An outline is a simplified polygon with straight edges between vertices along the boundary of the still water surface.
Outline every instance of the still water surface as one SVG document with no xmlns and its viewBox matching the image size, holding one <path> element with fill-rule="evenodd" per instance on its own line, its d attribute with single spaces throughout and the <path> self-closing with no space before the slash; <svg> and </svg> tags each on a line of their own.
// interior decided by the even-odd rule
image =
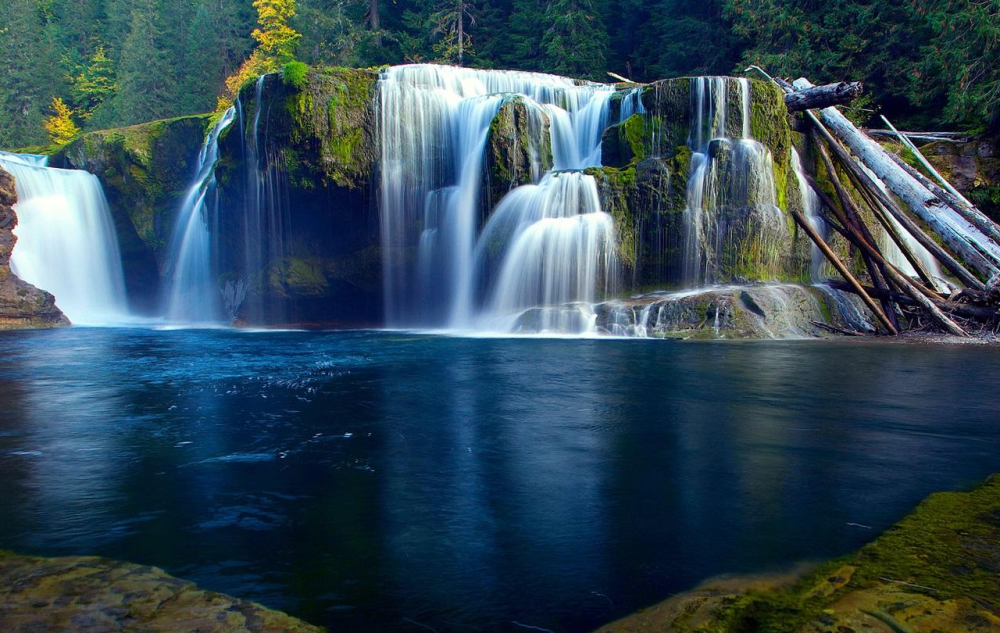
<svg viewBox="0 0 1000 633">
<path fill-rule="evenodd" d="M 212 589 L 255 600 L 337 630 L 524 631 L 523 625 L 565 632 L 587 630 L 720 573 L 767 570 L 799 560 L 843 554 L 873 538 L 932 491 L 967 487 L 1000 468 L 1000 349 L 839 342 L 695 343 L 607 340 L 473 339 L 377 332 L 302 333 L 75 328 L 48 332 L 0 334 L 0 548 L 46 555 L 100 555 L 155 565 Z"/>
</svg>

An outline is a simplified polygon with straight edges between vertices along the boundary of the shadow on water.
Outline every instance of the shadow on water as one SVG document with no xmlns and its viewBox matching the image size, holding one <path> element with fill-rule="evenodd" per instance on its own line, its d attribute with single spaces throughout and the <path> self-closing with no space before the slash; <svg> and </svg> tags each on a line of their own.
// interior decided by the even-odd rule
<svg viewBox="0 0 1000 633">
<path fill-rule="evenodd" d="M 867 542 L 932 491 L 965 487 L 1000 468 L 999 398 L 993 382 L 1000 371 L 1000 352 L 994 349 L 836 343 L 674 344 L 641 341 L 468 339 L 381 332 L 334 333 L 75 329 L 0 335 L 0 548 L 51 555 L 95 554 L 152 564 L 211 588 L 259 601 L 337 630 L 511 630 L 516 622 L 558 631 L 584 631 L 720 573 L 770 569 L 797 560 L 838 555 Z"/>
</svg>

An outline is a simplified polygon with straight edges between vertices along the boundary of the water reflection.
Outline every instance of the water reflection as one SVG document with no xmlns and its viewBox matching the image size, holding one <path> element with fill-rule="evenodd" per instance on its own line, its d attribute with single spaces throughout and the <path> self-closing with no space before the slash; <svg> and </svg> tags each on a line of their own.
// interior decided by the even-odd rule
<svg viewBox="0 0 1000 633">
<path fill-rule="evenodd" d="M 0 498 L 0 547 L 46 554 L 98 554 L 158 565 L 209 587 L 263 602 L 337 629 L 509 630 L 515 622 L 561 631 L 586 630 L 721 572 L 758 570 L 851 550 L 897 519 L 930 491 L 967 485 L 1000 468 L 1000 434 L 993 414 L 1000 400 L 988 383 L 1000 368 L 1000 353 L 988 349 L 797 343 L 677 345 L 645 341 L 475 340 L 374 333 L 260 333 L 72 329 L 58 332 L 0 335 Z"/>
</svg>

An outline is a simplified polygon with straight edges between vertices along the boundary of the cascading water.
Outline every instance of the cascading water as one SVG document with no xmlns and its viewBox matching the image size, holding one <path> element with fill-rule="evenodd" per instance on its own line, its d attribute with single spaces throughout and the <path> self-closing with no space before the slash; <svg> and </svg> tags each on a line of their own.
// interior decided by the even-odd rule
<svg viewBox="0 0 1000 633">
<path fill-rule="evenodd" d="M 559 306 L 573 302 L 594 303 L 601 283 L 606 293 L 614 280 L 616 269 L 614 252 L 615 238 L 612 218 L 601 210 L 599 194 L 593 177 L 579 172 L 555 172 L 545 176 L 539 184 L 519 187 L 507 195 L 496 209 L 483 231 L 476 251 L 475 270 L 498 269 L 484 312 L 476 325 L 485 329 L 508 331 L 514 329 L 517 317 L 527 309 L 537 306 Z M 587 326 L 576 321 L 569 323 L 561 317 L 549 318 L 558 313 L 549 310 L 533 329 L 578 332 Z M 499 266 L 489 266 L 487 259 L 498 261 Z"/>
<path fill-rule="evenodd" d="M 527 308 L 571 301 L 592 301 L 599 284 L 610 279 L 614 238 L 610 218 L 600 210 L 595 183 L 591 177 L 569 171 L 600 165 L 600 137 L 607 124 L 611 87 L 534 73 L 474 70 L 432 65 L 412 65 L 386 69 L 379 82 L 380 129 L 382 142 L 380 205 L 381 210 L 386 320 L 389 326 L 445 326 L 475 329 L 509 323 Z M 548 119 L 554 169 L 537 183 L 518 188 L 504 197 L 487 227 L 479 234 L 484 212 L 482 199 L 483 157 L 491 125 L 505 98 L 518 95 L 533 113 L 542 112 Z"/>
<path fill-rule="evenodd" d="M 796 149 L 792 147 L 792 167 L 797 180 L 804 216 L 810 227 L 825 239 L 827 235 L 827 228 L 820 215 L 820 200 L 809 184 L 800 155 Z M 810 240 L 811 246 L 810 280 L 815 283 L 823 280 L 826 276 L 823 269 L 826 264 L 826 259 L 819 247 Z"/>
<path fill-rule="evenodd" d="M 253 114 L 248 126 L 243 126 L 243 105 L 237 101 L 237 109 L 240 120 L 241 130 L 245 130 L 244 158 L 246 167 L 245 207 L 243 211 L 242 269 L 251 290 L 246 299 L 244 318 L 251 323 L 283 322 L 286 316 L 283 303 L 275 304 L 267 301 L 267 288 L 274 267 L 280 267 L 285 253 L 285 236 L 289 226 L 286 175 L 282 168 L 284 162 L 282 150 L 269 146 L 266 126 L 261 130 L 261 123 L 265 108 L 265 87 L 267 80 L 276 75 L 261 75 L 256 82 Z"/>
<path fill-rule="evenodd" d="M 787 236 L 783 213 L 777 204 L 772 157 L 767 147 L 752 138 L 750 112 L 750 84 L 748 80 L 719 77 L 692 78 L 691 106 L 693 117 L 688 146 L 692 149 L 691 170 L 687 190 L 687 203 L 684 211 L 683 280 L 688 287 L 697 287 L 715 282 L 722 278 L 766 276 L 776 262 L 779 244 Z M 729 115 L 732 91 L 738 91 L 741 109 L 741 138 L 731 137 Z"/>
<path fill-rule="evenodd" d="M 215 185 L 215 167 L 218 160 L 218 140 L 220 135 L 235 119 L 235 107 L 230 107 L 209 134 L 200 151 L 195 179 L 184 198 L 174 229 L 169 252 L 170 271 L 167 279 L 166 312 L 169 321 L 188 323 L 214 323 L 221 320 L 220 293 L 212 244 L 214 227 L 217 223 L 218 200 Z"/>
<path fill-rule="evenodd" d="M 19 200 L 15 207 L 19 222 L 15 230 L 18 240 L 11 262 L 13 272 L 22 279 L 54 295 L 58 306 L 74 324 L 100 325 L 124 322 L 128 317 L 127 301 L 117 236 L 105 196 L 97 177 L 85 171 L 48 168 L 45 157 L 1 154 L 0 166 L 14 176 Z"/>
</svg>

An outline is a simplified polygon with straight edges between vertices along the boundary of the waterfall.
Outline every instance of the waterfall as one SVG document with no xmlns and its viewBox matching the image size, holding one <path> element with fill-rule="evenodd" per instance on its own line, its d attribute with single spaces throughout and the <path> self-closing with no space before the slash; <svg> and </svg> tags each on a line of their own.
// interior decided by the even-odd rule
<svg viewBox="0 0 1000 633">
<path fill-rule="evenodd" d="M 828 232 L 826 225 L 820 215 L 820 201 L 817 195 L 808 182 L 807 177 L 799 152 L 793 147 L 791 151 L 792 155 L 792 166 L 798 185 L 804 216 L 810 227 L 826 240 Z M 811 282 L 819 282 L 827 276 L 822 271 L 826 263 L 826 259 L 819 247 L 810 240 L 811 248 L 810 278 Z"/>
<path fill-rule="evenodd" d="M 251 290 L 246 300 L 245 319 L 251 323 L 283 322 L 286 316 L 283 303 L 269 304 L 267 297 L 271 274 L 284 264 L 286 233 L 289 227 L 287 177 L 283 170 L 284 156 L 283 150 L 271 146 L 268 142 L 267 128 L 261 129 L 261 122 L 265 107 L 265 86 L 268 79 L 277 77 L 273 75 L 261 75 L 256 82 L 253 114 L 248 128 L 243 127 L 243 104 L 238 101 L 236 105 L 244 135 L 244 157 L 246 168 L 245 203 L 241 220 L 243 228 L 242 251 L 243 256 L 242 269 Z"/>
<path fill-rule="evenodd" d="M 607 292 L 616 275 L 615 236 L 612 218 L 601 210 L 599 195 L 594 177 L 578 172 L 555 172 L 545 176 L 539 184 L 519 187 L 504 198 L 484 229 L 476 251 L 476 270 L 495 268 L 499 271 L 478 324 L 483 329 L 509 331 L 520 314 L 534 306 L 559 306 L 573 302 L 594 303 L 600 285 Z M 539 330 L 567 330 L 564 322 L 544 322 Z M 491 256 L 497 264 L 489 267 L 487 260 Z"/>
<path fill-rule="evenodd" d="M 14 176 L 19 201 L 15 206 L 19 222 L 15 230 L 18 240 L 11 262 L 13 272 L 21 279 L 53 294 L 59 307 L 74 324 L 99 325 L 122 322 L 129 317 L 117 236 L 108 205 L 97 177 L 85 171 L 48 168 L 46 157 L 1 154 L 0 166 Z"/>
<path fill-rule="evenodd" d="M 215 167 L 218 160 L 218 140 L 220 135 L 235 119 L 235 108 L 230 107 L 208 135 L 200 151 L 195 179 L 184 197 L 171 239 L 168 259 L 170 267 L 167 281 L 166 312 L 169 322 L 214 323 L 221 320 L 220 295 L 212 238 L 217 222 L 218 201 L 215 186 Z"/>
<path fill-rule="evenodd" d="M 777 263 L 779 247 L 787 232 L 782 211 L 777 205 L 772 156 L 767 147 L 752 138 L 750 112 L 750 84 L 749 80 L 720 77 L 692 78 L 691 99 L 692 122 L 688 144 L 692 151 L 691 168 L 687 189 L 687 201 L 683 216 L 684 230 L 682 276 L 686 286 L 695 287 L 736 278 L 760 279 L 769 275 Z M 738 91 L 741 105 L 740 138 L 731 137 L 730 100 L 732 91 Z"/>
<path fill-rule="evenodd" d="M 471 329 L 512 317 L 530 307 L 594 297 L 597 284 L 608 276 L 602 261 L 609 262 L 610 218 L 601 212 L 593 179 L 578 173 L 551 173 L 504 196 L 494 215 L 503 217 L 479 232 L 490 210 L 483 208 L 484 153 L 492 122 L 507 97 L 518 96 L 533 114 L 540 112 L 548 118 L 554 168 L 560 172 L 600 165 L 600 140 L 607 123 L 612 87 L 536 73 L 476 70 L 432 65 L 411 65 L 389 68 L 380 77 L 378 95 L 382 149 L 380 199 L 386 321 L 389 326 L 445 326 Z M 527 285 L 519 292 L 511 288 L 517 278 Z M 572 255 L 572 263 L 556 258 Z"/>
</svg>

